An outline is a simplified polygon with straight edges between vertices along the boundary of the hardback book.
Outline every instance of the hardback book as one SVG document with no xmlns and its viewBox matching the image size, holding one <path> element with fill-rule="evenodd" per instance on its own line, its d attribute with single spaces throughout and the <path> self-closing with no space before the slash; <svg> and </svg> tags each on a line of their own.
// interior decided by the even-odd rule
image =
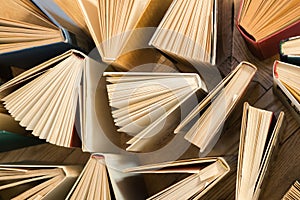
<svg viewBox="0 0 300 200">
<path fill-rule="evenodd" d="M 280 46 L 280 60 L 291 64 L 300 65 L 300 36 L 295 36 L 281 41 Z"/>
<path fill-rule="evenodd" d="M 199 158 L 186 160 L 182 160 L 149 165 L 141 166 L 133 168 L 126 169 L 125 171 L 129 173 L 154 174 L 169 174 L 173 175 L 184 174 L 185 176 L 181 179 L 177 180 L 169 186 L 157 193 L 152 196 L 147 198 L 148 200 L 161 199 L 159 200 L 166 199 L 164 200 L 173 199 L 199 199 L 216 184 L 230 171 L 230 167 L 226 161 L 226 160 L 221 157 L 209 157 L 205 158 Z M 157 184 L 162 181 L 158 180 Z"/>
<path fill-rule="evenodd" d="M 80 52 L 75 50 L 70 50 L 64 53 L 28 70 L 11 80 L 0 86 L 0 93 L 4 106 L 8 111 L 21 126 L 26 127 L 26 130 L 31 130 L 32 134 L 53 144 L 68 147 L 75 147 L 80 146 L 80 137 L 83 141 L 86 138 L 84 134 L 85 132 L 83 120 L 85 120 L 83 112 L 85 89 L 83 89 L 90 80 L 89 78 L 85 78 L 85 74 L 90 70 L 96 69 L 102 73 L 104 67 L 99 63 Z"/>
<path fill-rule="evenodd" d="M 300 123 L 300 95 L 299 97 L 300 91 L 300 83 L 299 78 L 300 68 L 299 66 L 286 63 L 278 61 L 275 61 L 273 67 L 273 75 L 274 85 L 273 90 L 274 92 L 288 109 L 290 110 L 296 120 Z"/>
<path fill-rule="evenodd" d="M 19 200 L 28 199 L 64 199 L 67 195 L 69 191 L 79 175 L 82 169 L 82 166 L 64 165 L 31 165 L 9 164 L 0 164 L 0 198 L 4 200 L 9 199 Z"/>
<path fill-rule="evenodd" d="M 298 181 L 294 181 L 296 182 L 294 183 L 283 197 L 282 200 L 295 200 L 300 199 L 300 185 Z"/>
<path fill-rule="evenodd" d="M 253 200 L 258 199 L 261 190 L 263 190 L 263 181 L 265 180 L 268 169 L 275 156 L 276 145 L 278 141 L 279 134 L 283 124 L 284 113 L 280 112 L 278 119 L 276 120 L 272 112 L 253 107 L 246 102 L 244 106 L 241 128 L 239 151 L 236 187 L 236 200 Z"/>
<path fill-rule="evenodd" d="M 132 136 L 125 144 L 130 145 L 125 149 L 128 151 L 142 151 L 156 144 L 166 135 L 166 131 L 160 131 L 169 116 L 173 116 L 174 111 L 193 95 L 194 95 L 201 90 L 201 93 L 205 95 L 207 91 L 206 85 L 199 75 L 195 73 L 170 73 L 138 72 L 105 72 L 104 75 L 106 78 L 109 104 L 112 108 L 112 114 L 115 124 L 118 128 L 118 132 L 122 132 Z"/>
<path fill-rule="evenodd" d="M 186 117 L 177 127 L 174 132 L 177 133 L 182 132 L 186 132 L 185 139 L 200 148 L 200 152 L 205 152 L 209 150 L 214 146 L 213 141 L 219 134 L 223 126 L 225 121 L 236 105 L 246 90 L 256 72 L 257 68 L 253 65 L 247 62 L 242 62 L 228 75 L 205 97 Z"/>
<path fill-rule="evenodd" d="M 242 0 L 237 20 L 237 28 L 241 33 L 245 40 L 251 52 L 260 59 L 264 59 L 273 56 L 279 52 L 279 44 L 281 40 L 285 39 L 290 37 L 299 35 L 300 23 L 300 16 L 298 11 L 300 7 L 298 0 L 284 1 L 266 0 L 268 1 L 256 0 Z"/>
<path fill-rule="evenodd" d="M 44 9 L 40 4 L 40 2 L 33 0 L 13 0 L 3 2 L 2 8 L 6 11 L 0 13 L 2 27 L 0 33 L 1 37 L 0 54 L 0 60 L 1 66 L 11 67 L 9 66 L 28 68 L 60 54 L 71 48 L 79 48 L 88 51 L 90 47 L 89 41 L 83 32 L 75 28 L 69 31 L 63 24 L 58 23 L 57 18 L 53 17 L 48 10 Z"/>
<path fill-rule="evenodd" d="M 130 174 L 122 172 L 123 168 L 135 166 L 136 163 L 126 156 L 122 155 L 108 154 L 92 154 L 85 167 L 70 191 L 66 199 L 83 199 L 90 200 L 99 199 L 103 200 L 118 199 L 144 199 L 145 195 L 145 190 L 143 189 L 142 178 L 134 174 Z"/>
<path fill-rule="evenodd" d="M 110 1 L 102 0 L 93 1 L 89 0 L 77 0 L 82 13 L 74 12 L 77 11 L 77 6 L 75 1 L 73 1 L 73 6 L 68 6 L 71 1 L 64 1 L 56 0 L 64 11 L 73 19 L 77 19 L 82 15 L 99 52 L 103 61 L 109 63 L 114 62 L 117 58 L 126 53 L 126 48 L 130 46 L 129 51 L 134 50 L 143 44 L 148 44 L 154 28 L 158 25 L 172 1 L 173 0 L 158 1 L 160 0 L 148 0 L 144 1 L 134 0 L 136 1 L 128 0 L 124 1 L 114 0 Z M 142 29 L 141 33 L 136 34 L 137 29 Z M 151 27 L 152 28 L 142 30 L 147 27 Z"/>
<path fill-rule="evenodd" d="M 205 62 L 214 65 L 216 61 L 217 33 L 217 0 L 189 0 L 185 1 L 181 0 L 174 0 L 154 34 L 150 42 L 151 45 L 172 57 L 178 60 L 185 60 L 192 63 L 201 63 Z"/>
<path fill-rule="evenodd" d="M 112 71 L 113 69 L 106 64 L 95 60 L 76 50 L 70 50 L 62 54 L 36 66 L 28 70 L 11 80 L 0 86 L 0 98 L 6 109 L 13 118 L 34 135 L 51 143 L 59 146 L 68 147 L 82 147 L 82 151 L 92 152 L 119 153 L 121 145 L 121 138 L 114 126 L 110 108 L 108 102 L 106 87 L 106 81 L 103 75 L 104 71 Z"/>
</svg>

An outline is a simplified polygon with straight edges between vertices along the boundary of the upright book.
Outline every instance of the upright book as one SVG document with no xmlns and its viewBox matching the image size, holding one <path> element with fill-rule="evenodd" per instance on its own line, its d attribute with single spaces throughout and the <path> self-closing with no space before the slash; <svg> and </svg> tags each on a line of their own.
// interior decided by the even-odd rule
<svg viewBox="0 0 300 200">
<path fill-rule="evenodd" d="M 118 131 L 126 133 L 132 136 L 130 140 L 126 142 L 128 146 L 125 150 L 132 151 L 141 151 L 145 150 L 161 141 L 167 133 L 165 129 L 162 128 L 166 122 L 166 119 L 172 115 L 176 109 L 182 105 L 188 98 L 200 91 L 204 96 L 207 92 L 207 89 L 203 81 L 197 73 L 160 73 L 128 72 L 124 73 L 120 72 L 105 72 L 104 74 L 108 83 L 107 88 L 109 104 L 112 108 L 112 115 L 116 126 L 119 127 Z"/>
<path fill-rule="evenodd" d="M 0 164 L 0 196 L 2 200 L 11 199 L 17 200 L 30 199 L 64 199 L 79 175 L 82 168 L 81 166 L 53 165 L 34 165 L 4 164 L 6 165 Z"/>
<path fill-rule="evenodd" d="M 300 123 L 300 78 L 300 67 L 295 65 L 290 64 L 278 61 L 275 61 L 273 67 L 273 75 L 274 85 L 273 90 L 274 92 L 279 98 L 282 102 L 290 111 L 293 115 L 296 120 Z"/>
<path fill-rule="evenodd" d="M 193 63 L 200 63 L 204 62 L 214 64 L 216 63 L 217 28 L 217 0 L 174 0 L 154 34 L 150 42 L 151 45 L 171 56 L 176 59 L 183 60 Z"/>
<path fill-rule="evenodd" d="M 253 78 L 257 69 L 254 65 L 246 62 L 242 62 L 209 93 L 187 116 L 178 126 L 175 130 L 175 133 L 186 132 L 185 139 L 200 148 L 200 151 L 203 152 L 212 148 L 214 144 L 213 143 L 214 139 L 217 137 L 221 130 L 222 126 L 229 115 L 231 113 Z"/>
<path fill-rule="evenodd" d="M 263 182 L 266 178 L 266 174 L 271 162 L 274 158 L 276 145 L 283 122 L 284 113 L 281 112 L 277 120 L 275 118 L 272 112 L 256 108 L 251 106 L 246 102 L 244 106 L 241 128 L 237 173 L 236 190 L 236 200 L 254 200 L 259 198 L 260 191 L 263 190 Z"/>
<path fill-rule="evenodd" d="M 149 200 L 158 200 L 181 199 L 199 199 L 209 190 L 216 184 L 230 171 L 230 167 L 227 162 L 223 158 L 219 157 L 209 157 L 205 158 L 199 158 L 186 160 L 182 160 L 162 163 L 131 168 L 124 170 L 127 172 L 133 173 L 152 174 L 186 174 L 186 177 L 178 181 L 167 187 L 163 190 L 152 196 L 147 198 Z M 163 180 L 157 180 L 157 182 L 163 182 Z"/>
<path fill-rule="evenodd" d="M 261 0 L 242 0 L 238 17 L 237 22 L 237 27 L 240 32 L 244 38 L 251 52 L 260 59 L 264 59 L 272 56 L 279 52 L 279 44 L 281 40 L 294 36 L 299 35 L 300 23 L 300 16 L 299 11 L 300 5 L 298 0 L 285 0 L 281 1 L 273 0 L 269 0 L 265 1 Z"/>
<path fill-rule="evenodd" d="M 296 182 L 294 183 L 283 197 L 282 200 L 296 200 L 300 199 L 300 185 L 298 181 L 294 181 Z"/>
<path fill-rule="evenodd" d="M 66 199 L 83 199 L 90 200 L 99 199 L 103 200 L 118 199 L 144 199 L 145 195 L 144 190 L 141 183 L 143 183 L 139 176 L 122 172 L 122 168 L 131 167 L 135 165 L 135 162 L 132 162 L 130 158 L 126 156 L 110 154 L 102 155 L 104 154 L 92 154 L 90 158 L 82 172 L 78 178 L 76 182 L 70 191 Z"/>
<path fill-rule="evenodd" d="M 280 60 L 291 64 L 300 65 L 300 36 L 295 36 L 281 41 L 280 46 Z"/>
<path fill-rule="evenodd" d="M 108 1 L 104 0 L 98 0 L 94 1 L 88 0 L 77 0 L 78 3 L 90 33 L 95 43 L 104 62 L 110 63 L 114 61 L 119 57 L 126 52 L 125 48 L 130 47 L 135 50 L 140 45 L 148 42 L 151 38 L 147 35 L 151 35 L 154 27 L 158 25 L 161 19 L 171 3 L 172 0 L 161 1 L 157 0 L 147 0 L 143 1 L 137 0 L 127 0 L 123 1 L 115 0 Z M 77 10 L 75 1 L 73 6 L 67 6 L 69 1 L 56 0 L 61 6 L 73 19 L 78 18 L 81 14 L 74 12 Z M 147 27 L 151 27 L 152 29 L 145 29 L 142 34 L 138 36 L 134 33 L 137 29 L 141 29 Z"/>
<path fill-rule="evenodd" d="M 82 32 L 76 29 L 72 32 L 68 31 L 63 24 L 59 24 L 51 14 L 47 10 L 42 7 L 38 1 L 21 0 L 3 1 L 2 8 L 6 12 L 1 12 L 0 16 L 1 20 L 1 25 L 0 38 L 1 43 L 0 48 L 0 62 L 2 66 L 27 67 L 31 67 L 63 52 L 72 47 L 74 48 L 79 47 L 87 51 L 89 48 L 88 40 Z"/>
</svg>

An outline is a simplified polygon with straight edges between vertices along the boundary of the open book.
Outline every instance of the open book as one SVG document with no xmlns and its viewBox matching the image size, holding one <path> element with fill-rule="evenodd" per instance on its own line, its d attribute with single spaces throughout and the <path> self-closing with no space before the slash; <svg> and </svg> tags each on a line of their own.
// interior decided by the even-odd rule
<svg viewBox="0 0 300 200">
<path fill-rule="evenodd" d="M 88 57 L 76 50 L 70 50 L 21 74 L 8 82 L 0 86 L 0 95 L 4 103 L 5 107 L 14 118 L 19 121 L 21 126 L 26 127 L 27 130 L 32 130 L 32 134 L 48 141 L 53 144 L 68 147 L 77 146 L 81 145 L 77 134 L 83 139 L 86 138 L 80 134 L 84 131 L 84 124 L 81 122 L 84 120 L 83 109 L 84 102 L 82 97 L 85 91 L 83 88 L 89 80 L 83 77 L 87 70 L 98 68 L 101 73 L 104 70 L 101 64 Z M 80 125 L 75 128 L 75 121 Z M 83 131 L 80 130 L 82 126 Z"/>
<path fill-rule="evenodd" d="M 216 137 L 226 119 L 234 108 L 237 103 L 242 96 L 254 76 L 256 71 L 256 67 L 249 63 L 245 62 L 241 62 L 232 72 L 209 93 L 179 125 L 175 130 L 175 134 L 181 131 L 185 131 L 184 128 L 193 121 L 192 127 L 188 129 L 185 138 L 193 144 L 199 147 L 201 152 L 204 152 L 207 148 L 211 148 L 213 139 Z M 197 117 L 200 112 L 201 112 L 199 119 Z M 194 119 L 197 122 L 193 122 Z"/>
<path fill-rule="evenodd" d="M 298 181 L 296 181 L 290 188 L 287 192 L 283 197 L 282 200 L 295 200 L 300 199 L 300 185 Z"/>
<path fill-rule="evenodd" d="M 63 166 L 41 165 L 0 165 L 0 199 L 12 199 L 16 200 L 31 199 L 63 199 L 66 197 L 68 192 L 76 180 L 82 170 L 82 166 Z"/>
<path fill-rule="evenodd" d="M 275 146 L 278 140 L 279 134 L 283 122 L 284 112 L 280 113 L 277 122 L 272 112 L 252 107 L 246 102 L 244 105 L 243 115 L 241 129 L 239 153 L 237 174 L 236 193 L 236 200 L 254 200 L 258 198 L 263 185 L 263 181 L 266 176 L 266 173 L 272 159 L 272 153 L 274 157 Z"/>
<path fill-rule="evenodd" d="M 295 65 L 290 64 L 278 61 L 275 61 L 273 67 L 274 90 L 275 94 L 277 94 L 280 99 L 287 108 L 291 111 L 297 121 L 298 120 L 300 123 L 300 67 Z"/>
<path fill-rule="evenodd" d="M 172 1 L 168 0 L 163 1 L 157 0 L 127 0 L 123 1 L 115 0 L 108 1 L 104 0 L 98 0 L 94 1 L 88 0 L 76 0 L 82 12 L 82 13 L 75 12 L 77 8 L 76 2 L 73 1 L 73 6 L 67 6 L 70 4 L 70 0 L 64 1 L 56 0 L 63 10 L 73 19 L 79 19 L 82 14 L 91 35 L 98 49 L 103 60 L 104 61 L 109 63 L 114 61 L 124 53 L 124 48 L 129 45 L 134 49 L 136 48 L 135 44 L 139 45 L 146 43 L 150 40 L 149 32 L 145 31 L 143 36 L 137 37 L 133 32 L 137 29 L 147 27 L 156 27 L 160 21 Z M 152 32 L 149 28 L 150 36 Z"/>
<path fill-rule="evenodd" d="M 128 72 L 124 73 L 120 72 L 105 72 L 104 74 L 108 83 L 107 88 L 109 104 L 112 108 L 112 114 L 116 126 L 120 128 L 117 131 L 127 133 L 133 137 L 126 143 L 129 145 L 126 150 L 131 151 L 141 151 L 147 148 L 148 145 L 153 145 L 157 141 L 161 140 L 165 132 L 161 133 L 160 129 L 163 127 L 166 120 L 178 107 L 190 97 L 200 90 L 206 93 L 207 91 L 205 84 L 201 79 L 199 75 L 195 73 L 160 73 Z"/>
<path fill-rule="evenodd" d="M 159 200 L 166 199 L 164 200 L 175 199 L 198 199 L 200 198 L 217 183 L 230 171 L 230 167 L 224 159 L 220 157 L 208 157 L 206 158 L 199 158 L 187 160 L 182 160 L 171 162 L 162 163 L 131 168 L 125 170 L 126 172 L 137 173 L 160 174 L 186 174 L 187 176 L 181 180 L 171 185 L 165 189 L 154 195 L 148 198 L 148 200 L 161 199 Z"/>
<path fill-rule="evenodd" d="M 141 186 L 142 180 L 141 178 L 133 174 L 122 173 L 122 168 L 133 166 L 136 164 L 126 156 L 110 154 L 102 155 L 104 154 L 92 154 L 90 158 L 82 172 L 68 195 L 66 199 L 74 200 L 77 199 L 83 199 L 90 200 L 99 199 L 103 200 L 118 199 L 144 199 L 144 190 Z"/>
<path fill-rule="evenodd" d="M 281 61 L 282 61 L 293 64 L 300 65 L 300 36 L 295 36 L 281 41 L 280 46 L 280 57 Z"/>
<path fill-rule="evenodd" d="M 36 1 L 21 0 L 4 1 L 1 8 L 6 11 L 0 13 L 1 28 L 0 35 L 1 40 L 0 53 L 1 65 L 20 67 L 26 67 L 35 65 L 52 57 L 62 53 L 73 46 L 73 48 L 80 46 L 83 49 L 88 50 L 89 48 L 86 37 L 81 31 L 74 28 L 71 32 L 65 28 L 63 24 L 58 23 L 53 16 Z M 18 59 L 18 56 L 23 56 L 27 59 Z"/>
<path fill-rule="evenodd" d="M 266 58 L 274 55 L 279 52 L 279 44 L 281 40 L 294 36 L 299 35 L 300 23 L 300 17 L 299 12 L 300 6 L 298 0 L 284 0 L 280 1 L 274 0 L 242 0 L 240 10 L 237 23 L 238 23 L 238 28 L 242 34 L 246 41 L 252 53 L 260 58 Z"/>
<path fill-rule="evenodd" d="M 174 0 L 166 14 L 157 29 L 150 42 L 150 44 L 169 55 L 172 57 L 182 60 L 183 59 L 189 61 L 198 63 L 205 62 L 210 63 L 214 65 L 216 63 L 217 23 L 217 0 Z"/>
</svg>

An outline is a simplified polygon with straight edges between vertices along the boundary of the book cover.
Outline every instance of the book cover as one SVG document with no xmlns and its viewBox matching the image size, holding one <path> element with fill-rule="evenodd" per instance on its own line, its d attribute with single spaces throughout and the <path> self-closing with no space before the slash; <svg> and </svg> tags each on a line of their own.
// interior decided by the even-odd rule
<svg viewBox="0 0 300 200">
<path fill-rule="evenodd" d="M 300 65 L 300 55 L 299 51 L 297 47 L 300 42 L 300 36 L 296 36 L 294 37 L 288 38 L 281 41 L 280 44 L 280 60 L 287 63 L 298 65 Z"/>
<path fill-rule="evenodd" d="M 300 68 L 299 66 L 286 63 L 279 61 L 275 61 L 273 67 L 273 90 L 274 92 L 279 98 L 282 102 L 289 110 L 297 121 L 300 123 L 300 106 L 299 99 L 297 94 L 297 90 L 299 90 L 297 82 L 299 80 L 299 76 L 298 78 Z"/>
<path fill-rule="evenodd" d="M 184 132 L 186 140 L 200 148 L 200 153 L 208 152 L 212 149 L 215 144 L 216 139 L 221 133 L 221 128 L 228 117 L 235 107 L 239 100 L 243 95 L 255 74 L 257 70 L 255 66 L 250 63 L 243 61 L 214 88 L 183 120 L 177 127 L 174 132 L 177 133 Z"/>
<path fill-rule="evenodd" d="M 281 40 L 294 36 L 299 35 L 300 25 L 300 20 L 297 20 L 289 25 L 282 28 L 270 35 L 266 37 L 259 40 L 257 40 L 250 34 L 241 26 L 240 21 L 242 11 L 245 0 L 242 0 L 241 3 L 239 13 L 237 17 L 236 25 L 240 33 L 241 33 L 247 44 L 249 49 L 253 54 L 254 55 L 260 59 L 265 59 L 270 57 L 278 53 L 279 53 L 279 44 Z M 276 8 L 271 8 L 274 9 Z"/>
<path fill-rule="evenodd" d="M 27 136 L 9 132 L 1 130 L 0 131 L 0 152 L 5 152 L 17 149 L 35 145 L 42 144 L 45 142 L 31 136 Z"/>
</svg>

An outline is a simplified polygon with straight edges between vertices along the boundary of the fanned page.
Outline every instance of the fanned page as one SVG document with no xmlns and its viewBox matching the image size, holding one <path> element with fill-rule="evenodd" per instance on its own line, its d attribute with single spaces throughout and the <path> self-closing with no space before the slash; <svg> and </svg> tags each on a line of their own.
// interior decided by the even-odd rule
<svg viewBox="0 0 300 200">
<path fill-rule="evenodd" d="M 79 94 L 78 93 L 84 62 L 84 58 L 79 54 L 73 53 L 73 50 L 66 53 L 40 65 L 26 71 L 0 87 L 0 95 L 11 88 L 20 87 L 6 96 L 2 100 L 4 103 L 5 107 L 14 118 L 19 121 L 21 126 L 26 127 L 27 130 L 32 130 L 32 134 L 53 144 L 61 146 L 70 147 L 72 144 L 73 132 L 77 103 Z M 27 83 L 25 85 L 21 86 L 23 82 Z"/>
<path fill-rule="evenodd" d="M 278 61 L 277 60 L 274 64 L 274 78 L 278 80 L 281 84 L 278 86 L 283 88 L 281 89 L 286 93 L 290 93 L 287 95 L 291 100 L 291 94 L 293 100 L 290 101 L 294 102 L 294 103 L 298 110 L 300 110 L 300 67 L 295 65 L 290 64 Z"/>
<path fill-rule="evenodd" d="M 66 176 L 66 175 L 63 169 L 58 167 L 50 167 L 44 166 L 40 167 L 36 166 L 27 166 L 19 167 L 18 165 L 4 166 L 0 165 L 0 195 L 1 199 L 11 199 L 15 200 L 32 199 L 40 199 L 45 197 L 52 191 L 62 183 Z M 64 196 L 60 196 L 60 198 L 64 198 Z"/>
<path fill-rule="evenodd" d="M 159 134 L 153 136 L 153 132 L 157 132 L 157 127 L 160 127 L 163 120 L 177 108 L 188 98 L 200 89 L 207 91 L 206 86 L 197 74 L 190 73 L 145 73 L 137 72 L 117 73 L 103 73 L 108 83 L 107 88 L 109 104 L 112 108 L 112 114 L 116 126 L 120 128 L 117 130 L 128 134 L 133 137 L 127 142 L 128 146 L 127 151 L 141 151 L 149 140 L 156 140 L 160 138 Z"/>
<path fill-rule="evenodd" d="M 111 198 L 109 182 L 109 179 L 105 163 L 104 157 L 102 156 L 96 155 L 92 155 L 87 163 L 80 176 L 76 182 L 73 188 L 69 194 L 66 199 L 74 200 L 78 199 L 95 200 L 93 199 L 110 200 Z"/>
<path fill-rule="evenodd" d="M 282 200 L 295 200 L 300 199 L 300 185 L 298 181 L 296 181 L 290 188 L 287 192 L 283 197 Z"/>
<path fill-rule="evenodd" d="M 78 1 L 70 0 L 54 0 L 54 1 L 71 19 L 88 35 L 89 35 L 89 31 L 86 23 L 82 12 L 79 5 Z"/>
<path fill-rule="evenodd" d="M 90 32 L 104 62 L 112 62 L 120 56 L 135 28 L 138 28 L 139 24 L 147 26 L 147 23 L 143 24 L 144 20 L 148 20 L 147 15 L 159 12 L 164 12 L 164 8 L 169 6 L 170 0 L 163 1 L 155 0 L 81 0 L 77 0 L 79 3 L 87 25 Z M 153 17 L 151 24 L 156 25 L 160 19 L 155 19 L 158 17 Z M 162 15 L 158 13 L 158 16 Z"/>
<path fill-rule="evenodd" d="M 3 1 L 1 7 L 3 11 L 0 14 L 0 23 L 1 27 L 0 34 L 0 53 L 5 53 L 19 50 L 32 47 L 45 45 L 64 41 L 64 38 L 59 28 L 54 25 L 47 16 L 45 16 L 31 1 L 21 0 L 12 0 L 10 1 Z"/>
<path fill-rule="evenodd" d="M 220 128 L 243 94 L 251 81 L 256 71 L 256 67 L 249 63 L 243 62 L 230 74 L 196 107 L 194 109 L 181 123 L 175 130 L 175 133 L 182 131 L 184 127 L 196 117 L 202 110 L 203 112 L 200 116 L 190 129 L 186 132 L 185 138 L 190 142 L 200 148 L 200 152 L 204 152 L 207 148 L 211 147 L 211 143 L 217 134 Z M 207 110 L 203 111 L 204 107 Z M 207 105 L 211 102 L 211 105 Z"/>
<path fill-rule="evenodd" d="M 281 51 L 283 55 L 296 56 L 300 56 L 300 36 L 297 37 L 288 39 L 289 40 L 284 41 L 281 45 Z"/>
<path fill-rule="evenodd" d="M 150 44 L 157 48 L 174 57 L 176 57 L 199 63 L 203 62 L 215 64 L 216 58 L 216 16 L 215 9 L 217 5 L 215 0 L 174 0 L 151 40 Z"/>
<path fill-rule="evenodd" d="M 202 196 L 226 174 L 227 174 L 230 169 L 224 160 L 220 160 L 215 158 L 209 158 L 203 159 L 199 159 L 187 160 L 165 163 L 137 167 L 125 170 L 128 172 L 139 173 L 159 173 L 157 174 L 166 173 L 176 174 L 185 173 L 190 174 L 185 178 L 173 184 L 165 189 L 154 195 L 148 198 L 148 200 L 152 200 L 185 199 L 198 199 Z"/>
<path fill-rule="evenodd" d="M 241 10 L 239 21 L 239 25 L 249 34 L 256 40 L 254 41 L 260 41 L 265 38 L 279 31 L 300 20 L 299 10 L 300 6 L 300 2 L 297 0 L 243 0 Z"/>
</svg>

